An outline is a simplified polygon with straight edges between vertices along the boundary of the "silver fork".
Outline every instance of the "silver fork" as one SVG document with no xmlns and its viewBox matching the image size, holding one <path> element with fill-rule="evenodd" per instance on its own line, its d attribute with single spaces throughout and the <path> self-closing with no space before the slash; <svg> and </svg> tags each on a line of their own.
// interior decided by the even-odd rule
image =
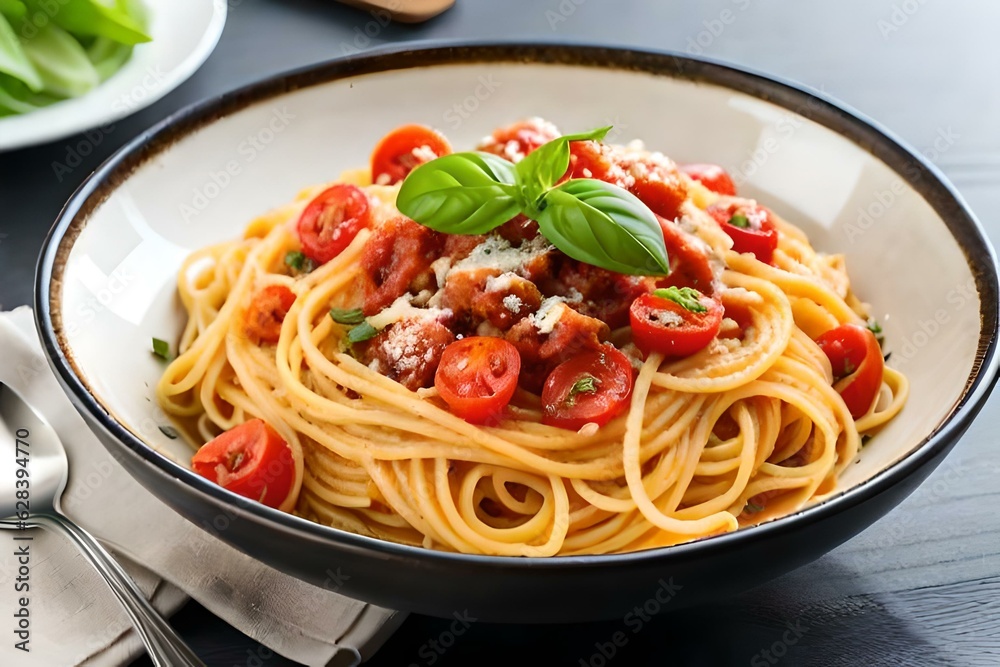
<svg viewBox="0 0 1000 667">
<path fill-rule="evenodd" d="M 121 566 L 89 533 L 61 513 L 60 500 L 67 483 L 69 466 L 64 447 L 54 429 L 10 387 L 0 381 L 0 438 L 27 453 L 30 488 L 29 507 L 19 506 L 13 490 L 14 470 L 8 470 L 14 457 L 6 456 L 0 467 L 6 473 L 0 480 L 0 489 L 10 488 L 11 492 L 0 499 L 0 522 L 0 529 L 18 530 L 29 527 L 44 527 L 60 533 L 72 540 L 88 560 L 102 576 L 124 607 L 153 662 L 159 667 L 205 667 L 182 639 L 152 606 Z M 17 444 L 18 439 L 29 444 Z"/>
</svg>

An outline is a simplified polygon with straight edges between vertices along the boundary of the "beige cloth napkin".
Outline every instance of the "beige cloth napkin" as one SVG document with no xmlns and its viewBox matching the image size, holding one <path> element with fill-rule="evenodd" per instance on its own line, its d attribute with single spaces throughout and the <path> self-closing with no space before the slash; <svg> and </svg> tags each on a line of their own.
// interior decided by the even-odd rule
<svg viewBox="0 0 1000 667">
<path fill-rule="evenodd" d="M 67 448 L 71 476 L 62 503 L 63 511 L 107 545 L 162 614 L 172 614 L 190 597 L 224 620 L 277 653 L 310 666 L 355 665 L 378 649 L 404 619 L 405 614 L 369 605 L 290 577 L 241 553 L 182 518 L 138 484 L 106 451 L 71 405 L 44 360 L 30 308 L 0 314 L 0 380 L 15 388 L 53 425 Z M 30 535 L 30 592 L 15 593 L 18 564 L 14 552 L 14 532 L 0 532 L 0 665 L 76 666 L 100 667 L 126 664 L 144 650 L 119 603 L 105 583 L 69 541 L 59 535 L 36 529 L 19 535 Z M 12 618 L 21 595 L 29 596 L 30 632 L 29 654 L 15 648 Z M 12 444 L 2 443 L 0 455 L 13 456 Z M 0 492 L 13 486 L 13 480 L 0 480 Z M 267 665 L 265 650 L 257 661 Z"/>
</svg>

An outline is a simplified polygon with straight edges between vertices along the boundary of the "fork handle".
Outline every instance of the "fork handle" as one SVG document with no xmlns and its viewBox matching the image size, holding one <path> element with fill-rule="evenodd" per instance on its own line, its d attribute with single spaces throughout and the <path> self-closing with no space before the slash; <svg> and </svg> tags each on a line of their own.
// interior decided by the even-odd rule
<svg viewBox="0 0 1000 667">
<path fill-rule="evenodd" d="M 63 534 L 74 542 L 89 561 L 102 576 L 124 607 L 154 664 L 158 667 L 206 667 L 183 640 L 152 606 L 122 567 L 88 532 L 67 518 L 57 514 L 44 514 L 33 517 L 38 522 Z"/>
</svg>

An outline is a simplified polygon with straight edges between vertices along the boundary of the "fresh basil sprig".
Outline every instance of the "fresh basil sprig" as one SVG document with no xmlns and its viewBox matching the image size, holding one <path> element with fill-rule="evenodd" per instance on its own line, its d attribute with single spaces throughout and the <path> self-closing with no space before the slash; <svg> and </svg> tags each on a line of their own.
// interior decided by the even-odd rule
<svg viewBox="0 0 1000 667">
<path fill-rule="evenodd" d="M 570 158 L 569 142 L 573 141 L 600 140 L 605 137 L 612 126 L 607 126 L 588 132 L 562 136 L 544 144 L 524 157 L 515 167 L 516 172 L 521 181 L 523 193 L 529 204 L 535 203 L 564 176 L 569 166 Z"/>
<path fill-rule="evenodd" d="M 453 153 L 420 165 L 406 177 L 397 196 L 396 208 L 413 220 L 438 231 L 454 234 L 484 234 L 498 227 L 520 213 L 538 222 L 541 234 L 558 249 L 574 259 L 620 273 L 638 275 L 665 275 L 669 273 L 669 263 L 661 229 L 655 215 L 636 197 L 621 187 L 595 179 L 570 179 L 555 187 L 568 168 L 570 159 L 569 141 L 601 140 L 611 128 L 607 126 L 588 132 L 560 137 L 536 149 L 515 165 L 497 156 L 482 152 Z"/>
</svg>

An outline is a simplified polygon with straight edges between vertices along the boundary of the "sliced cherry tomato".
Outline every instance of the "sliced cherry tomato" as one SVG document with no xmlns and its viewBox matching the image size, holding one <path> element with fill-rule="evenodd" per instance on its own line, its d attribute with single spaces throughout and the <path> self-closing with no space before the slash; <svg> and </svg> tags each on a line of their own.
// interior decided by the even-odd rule
<svg viewBox="0 0 1000 667">
<path fill-rule="evenodd" d="M 373 182 L 382 185 L 391 185 L 403 180 L 414 168 L 435 158 L 450 154 L 452 150 L 450 143 L 441 133 L 429 127 L 415 124 L 408 124 L 395 129 L 380 140 L 371 156 L 371 170 Z"/>
<path fill-rule="evenodd" d="M 282 437 L 261 419 L 252 419 L 223 433 L 201 447 L 192 458 L 192 468 L 200 475 L 232 492 L 275 508 L 280 507 L 291 491 L 295 475 L 294 463 L 290 447 Z"/>
<path fill-rule="evenodd" d="M 751 203 L 730 202 L 714 204 L 707 210 L 734 242 L 733 249 L 740 253 L 753 253 L 760 262 L 771 263 L 774 251 L 778 244 L 778 232 L 772 220 L 770 211 L 765 207 Z"/>
<path fill-rule="evenodd" d="M 370 222 L 369 201 L 364 192 L 358 187 L 348 184 L 337 184 L 325 190 L 310 202 L 303 212 L 297 224 L 297 230 L 303 249 L 303 253 L 318 264 L 326 263 L 341 253 L 353 240 L 360 230 L 368 226 Z"/>
<path fill-rule="evenodd" d="M 472 423 L 482 423 L 498 419 L 515 392 L 521 365 L 520 355 L 514 345 L 500 338 L 480 336 L 474 336 L 455 341 L 445 349 L 435 375 L 434 383 L 439 393 L 454 414 Z"/>
<path fill-rule="evenodd" d="M 873 404 L 881 388 L 884 369 L 884 361 L 881 349 L 875 336 L 870 330 L 863 326 L 855 324 L 845 324 L 824 333 L 816 341 L 830 360 L 836 381 L 833 385 L 843 399 L 853 418 L 857 419 L 866 414 Z"/>
<path fill-rule="evenodd" d="M 706 250 L 698 246 L 693 237 L 682 230 L 678 224 L 660 217 L 659 220 L 667 251 L 671 272 L 665 277 L 656 280 L 657 287 L 691 287 L 705 294 L 714 294 L 714 276 Z"/>
<path fill-rule="evenodd" d="M 248 337 L 257 344 L 264 343 L 275 343 L 279 340 L 282 323 L 297 296 L 287 287 L 283 285 L 270 285 L 257 292 L 252 299 L 244 317 L 245 330 Z"/>
<path fill-rule="evenodd" d="M 731 196 L 736 196 L 736 187 L 730 176 L 720 165 L 700 163 L 680 165 L 679 170 L 693 179 L 698 181 L 708 189 L 719 194 Z"/>
<path fill-rule="evenodd" d="M 571 430 L 578 430 L 588 422 L 602 426 L 627 408 L 633 386 L 633 369 L 627 357 L 611 345 L 604 345 L 600 349 L 583 352 L 560 364 L 549 374 L 542 389 L 543 423 Z"/>
<path fill-rule="evenodd" d="M 656 351 L 671 357 L 682 357 L 691 355 L 707 346 L 718 335 L 724 311 L 722 304 L 718 301 L 690 288 L 670 288 L 661 292 L 645 294 L 633 301 L 629 311 L 633 340 L 644 354 Z M 659 295 L 670 294 L 673 298 Z"/>
<path fill-rule="evenodd" d="M 559 136 L 554 126 L 539 119 L 535 118 L 517 122 L 505 127 L 498 128 L 486 142 L 480 145 L 481 150 L 492 153 L 513 161 L 524 156 Z"/>
</svg>

